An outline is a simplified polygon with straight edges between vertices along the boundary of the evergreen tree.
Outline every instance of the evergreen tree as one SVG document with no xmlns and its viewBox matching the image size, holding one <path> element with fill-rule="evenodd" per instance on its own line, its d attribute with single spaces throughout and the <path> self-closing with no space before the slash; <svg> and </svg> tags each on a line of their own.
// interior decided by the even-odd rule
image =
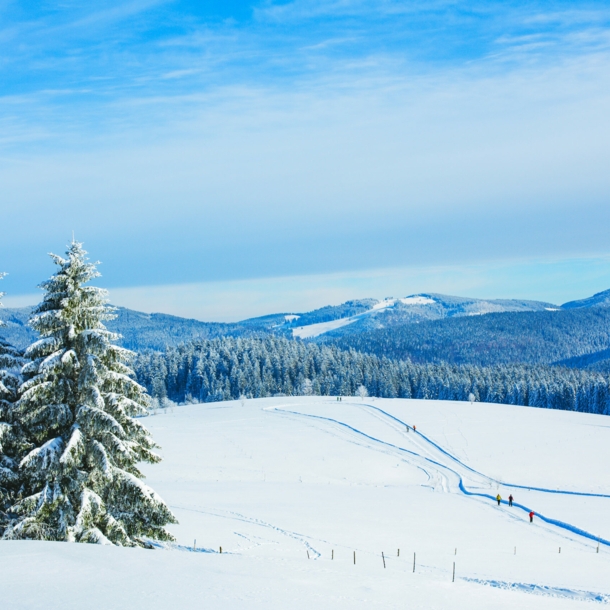
<svg viewBox="0 0 610 610">
<path fill-rule="evenodd" d="M 60 270 L 40 286 L 46 291 L 42 303 L 34 310 L 30 324 L 42 337 L 26 350 L 28 362 L 23 369 L 24 379 L 16 412 L 33 448 L 20 460 L 20 474 L 23 484 L 21 496 L 11 508 L 13 517 L 4 534 L 5 538 L 61 540 L 146 547 L 147 539 L 168 540 L 172 538 L 163 526 L 176 521 L 170 510 L 156 493 L 144 484 L 137 466 L 140 461 L 155 463 L 161 459 L 152 451 L 155 446 L 149 433 L 134 416 L 147 413 L 149 398 L 144 388 L 135 381 L 128 365 L 133 353 L 113 344 L 119 337 L 106 329 L 103 322 L 114 318 L 113 310 L 107 305 L 106 291 L 86 284 L 99 275 L 94 264 L 89 263 L 81 244 L 73 241 L 65 258 L 50 255 Z"/>
<path fill-rule="evenodd" d="M 23 363 L 22 353 L 0 337 L 0 535 L 1 537 L 8 523 L 9 518 L 7 512 L 17 495 L 19 488 L 18 463 L 20 455 L 24 452 L 26 446 L 18 424 L 14 420 L 14 406 L 20 381 L 19 371 Z M 5 295 L 0 292 L 0 299 Z M 0 327 L 4 323 L 0 321 Z M 1 279 L 4 274 L 0 274 Z"/>
<path fill-rule="evenodd" d="M 554 366 L 515 364 L 484 367 L 443 363 L 421 364 L 378 357 L 374 355 L 342 350 L 333 345 L 312 343 L 267 336 L 256 338 L 239 338 L 229 337 L 199 340 L 168 349 L 165 353 L 145 353 L 138 356 L 135 365 L 138 380 L 148 388 L 179 402 L 188 401 L 190 396 L 204 402 L 235 399 L 242 395 L 256 397 L 304 393 L 305 384 L 314 395 L 357 395 L 361 385 L 373 396 L 467 401 L 471 392 L 476 401 L 515 404 L 599 413 L 607 413 L 610 409 L 610 378 L 602 373 Z"/>
</svg>

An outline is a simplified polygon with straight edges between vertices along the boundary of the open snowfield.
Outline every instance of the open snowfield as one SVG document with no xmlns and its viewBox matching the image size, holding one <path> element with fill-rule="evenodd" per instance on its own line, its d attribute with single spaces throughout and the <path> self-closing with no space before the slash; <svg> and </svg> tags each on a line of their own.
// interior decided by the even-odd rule
<svg viewBox="0 0 610 610">
<path fill-rule="evenodd" d="M 147 482 L 167 501 L 181 523 L 170 528 L 178 540 L 173 546 L 152 551 L 62 543 L 0 542 L 0 609 L 83 609 L 240 608 L 297 609 L 424 608 L 428 609 L 581 608 L 610 603 L 610 417 L 499 405 L 407 400 L 291 397 L 185 406 L 147 418 L 145 422 L 162 448 L 163 463 L 146 468 Z M 519 507 L 497 506 L 494 498 L 498 492 L 505 498 L 512 492 Z M 531 525 L 526 514 L 530 508 L 539 514 Z M 406 424 L 418 427 L 407 433 Z"/>
</svg>

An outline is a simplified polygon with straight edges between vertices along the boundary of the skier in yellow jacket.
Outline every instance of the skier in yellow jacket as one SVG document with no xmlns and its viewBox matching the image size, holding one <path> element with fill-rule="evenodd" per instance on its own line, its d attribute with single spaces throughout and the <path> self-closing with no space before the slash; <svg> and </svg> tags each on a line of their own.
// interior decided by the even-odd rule
<svg viewBox="0 0 610 610">
<path fill-rule="evenodd" d="M 499 493 L 496 497 L 496 498 L 498 505 L 499 506 L 500 506 L 502 497 L 501 499 L 501 497 Z"/>
</svg>

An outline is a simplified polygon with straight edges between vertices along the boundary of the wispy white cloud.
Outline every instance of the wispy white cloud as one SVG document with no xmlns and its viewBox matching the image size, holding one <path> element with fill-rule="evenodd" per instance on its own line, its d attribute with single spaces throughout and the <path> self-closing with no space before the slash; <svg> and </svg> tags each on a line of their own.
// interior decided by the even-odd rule
<svg viewBox="0 0 610 610">
<path fill-rule="evenodd" d="M 586 253 L 599 250 L 610 178 L 604 163 L 610 154 L 610 66 L 609 29 L 604 10 L 550 15 L 530 4 L 385 2 L 263 3 L 253 19 L 226 21 L 173 12 L 170 4 L 146 2 L 29 19 L 19 25 L 22 46 L 7 43 L 14 26 L 5 27 L 0 99 L 0 180 L 9 209 L 4 221 L 10 228 L 0 255 L 9 256 L 18 247 L 54 249 L 52 239 L 69 225 L 98 247 L 118 285 L 132 285 L 135 274 L 148 284 L 210 279 L 311 273 L 399 265 L 496 256 Z M 30 286 L 36 263 L 15 261 L 11 278 L 27 273 Z M 35 220 L 25 231 L 22 220 L 24 213 Z"/>
</svg>

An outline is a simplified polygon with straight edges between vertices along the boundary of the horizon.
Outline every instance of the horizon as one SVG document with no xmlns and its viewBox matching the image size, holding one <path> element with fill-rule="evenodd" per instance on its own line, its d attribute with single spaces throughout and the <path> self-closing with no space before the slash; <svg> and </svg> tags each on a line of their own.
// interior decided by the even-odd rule
<svg viewBox="0 0 610 610">
<path fill-rule="evenodd" d="M 591 297 L 610 289 L 606 288 L 560 300 L 551 300 L 510 295 L 500 296 L 479 296 L 434 290 L 403 293 L 396 291 L 391 295 L 380 296 L 371 294 L 364 294 L 357 296 L 349 296 L 349 291 L 353 289 L 349 281 L 338 291 L 337 286 L 339 276 L 333 276 L 326 283 L 318 276 L 312 276 L 309 280 L 318 283 L 318 290 L 310 289 L 310 299 L 297 301 L 302 298 L 303 278 L 267 278 L 267 282 L 276 282 L 285 289 L 291 282 L 296 283 L 296 288 L 292 291 L 288 290 L 288 297 L 284 302 L 305 306 L 288 308 L 274 307 L 269 300 L 269 294 L 275 295 L 277 291 L 266 286 L 260 286 L 261 280 L 238 282 L 216 282 L 216 296 L 208 296 L 204 302 L 199 296 L 207 291 L 198 285 L 173 287 L 169 286 L 145 287 L 123 290 L 109 290 L 109 301 L 111 305 L 150 314 L 165 314 L 207 322 L 218 322 L 233 323 L 248 319 L 269 315 L 292 314 L 303 314 L 327 306 L 337 306 L 348 301 L 371 298 L 381 301 L 385 299 L 402 298 L 424 294 L 438 294 L 444 296 L 485 300 L 507 300 L 536 301 L 557 306 Z M 2 308 L 16 308 L 38 305 L 41 295 L 32 294 L 13 297 L 8 296 L 2 299 Z M 226 314 L 222 319 L 216 319 L 196 314 L 202 311 L 213 311 L 220 309 Z M 156 308 L 155 304 L 163 305 L 168 302 L 167 294 L 173 294 L 173 311 L 166 311 Z M 246 299 L 246 308 L 239 307 L 248 289 L 243 285 L 254 284 L 254 289 L 250 286 L 250 299 Z M 380 281 L 388 285 L 387 270 Z M 254 315 L 238 315 L 238 311 L 250 311 Z M 138 305 L 147 303 L 149 307 L 139 308 Z M 324 301 L 325 296 L 329 297 L 329 301 Z"/>
</svg>

